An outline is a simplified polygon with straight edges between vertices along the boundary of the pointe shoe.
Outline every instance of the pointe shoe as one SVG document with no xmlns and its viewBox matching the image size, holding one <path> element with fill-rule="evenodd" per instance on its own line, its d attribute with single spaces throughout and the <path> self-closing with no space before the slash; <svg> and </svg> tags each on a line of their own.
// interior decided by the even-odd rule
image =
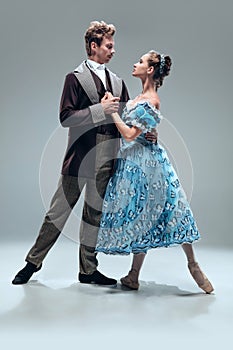
<svg viewBox="0 0 233 350">
<path fill-rule="evenodd" d="M 137 290 L 139 289 L 139 285 L 138 281 L 133 280 L 130 276 L 130 272 L 127 276 L 121 278 L 120 280 L 122 285 L 128 287 L 128 288 L 133 290 Z"/>
<path fill-rule="evenodd" d="M 128 276 L 124 276 L 126 277 L 122 277 L 120 280 L 122 285 L 128 287 L 130 289 L 134 290 L 138 290 L 139 288 L 139 283 L 131 280 Z"/>
<path fill-rule="evenodd" d="M 214 289 L 211 283 L 202 271 L 199 266 L 197 262 L 193 262 L 188 264 L 188 268 L 192 276 L 196 282 L 199 287 L 208 294 L 210 294 Z"/>
</svg>

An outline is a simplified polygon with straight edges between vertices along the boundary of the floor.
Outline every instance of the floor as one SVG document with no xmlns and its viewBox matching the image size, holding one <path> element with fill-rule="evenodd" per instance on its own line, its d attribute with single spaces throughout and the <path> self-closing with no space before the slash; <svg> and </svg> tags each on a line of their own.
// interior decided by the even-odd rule
<svg viewBox="0 0 233 350">
<path fill-rule="evenodd" d="M 15 274 L 24 264 L 23 259 L 31 244 L 29 241 L 13 245 L 8 243 L 1 244 L 0 253 L 2 260 L 0 284 L 0 339 L 1 349 L 21 349 L 30 347 L 34 349 L 115 349 L 123 348 L 136 349 L 147 348 L 176 349 L 219 349 L 231 341 L 233 318 L 233 286 L 231 278 L 233 267 L 233 255 L 231 249 L 217 249 L 202 247 L 201 243 L 195 244 L 196 254 L 203 269 L 215 286 L 215 294 L 206 295 L 197 287 L 187 269 L 184 255 L 180 247 L 149 251 L 142 270 L 139 291 L 125 291 L 118 282 L 117 287 L 104 287 L 92 285 L 84 285 L 77 282 L 77 244 L 63 236 L 52 249 L 44 263 L 43 269 L 35 275 L 28 284 L 21 286 L 12 286 L 11 281 Z M 131 257 L 107 256 L 99 254 L 99 270 L 107 275 L 118 279 L 127 272 Z"/>
</svg>

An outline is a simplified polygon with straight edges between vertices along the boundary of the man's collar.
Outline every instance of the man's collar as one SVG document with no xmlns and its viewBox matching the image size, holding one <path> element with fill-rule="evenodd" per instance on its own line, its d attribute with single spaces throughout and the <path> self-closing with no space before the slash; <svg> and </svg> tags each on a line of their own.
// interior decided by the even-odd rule
<svg viewBox="0 0 233 350">
<path fill-rule="evenodd" d="M 97 62 L 90 59 L 86 59 L 88 60 L 86 61 L 89 68 L 93 69 L 94 70 L 98 70 L 96 69 L 103 70 L 105 69 L 105 64 L 100 64 Z"/>
</svg>

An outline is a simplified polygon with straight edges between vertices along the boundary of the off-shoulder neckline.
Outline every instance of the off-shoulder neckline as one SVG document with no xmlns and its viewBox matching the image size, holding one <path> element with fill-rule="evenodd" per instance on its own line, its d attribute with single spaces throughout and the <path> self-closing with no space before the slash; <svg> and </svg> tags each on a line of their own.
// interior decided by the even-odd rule
<svg viewBox="0 0 233 350">
<path fill-rule="evenodd" d="M 159 112 L 160 114 L 160 110 L 155 107 L 149 100 L 144 99 L 134 103 L 133 105 L 132 103 L 133 99 L 129 99 L 126 104 L 127 110 L 128 111 L 130 111 L 136 108 L 138 106 L 136 105 L 141 105 L 147 103 L 149 107 L 151 107 L 152 110 L 158 113 Z M 131 102 L 131 106 L 130 104 Z"/>
</svg>

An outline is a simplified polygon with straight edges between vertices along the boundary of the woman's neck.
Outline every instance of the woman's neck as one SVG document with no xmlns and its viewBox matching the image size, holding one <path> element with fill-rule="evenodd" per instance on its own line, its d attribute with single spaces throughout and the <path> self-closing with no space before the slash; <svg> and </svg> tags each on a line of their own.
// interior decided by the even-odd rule
<svg viewBox="0 0 233 350">
<path fill-rule="evenodd" d="M 152 95 L 150 94 L 155 94 L 156 90 L 155 89 L 155 83 L 153 81 L 145 80 L 147 81 L 142 81 L 142 91 L 141 95 L 143 96 Z"/>
<path fill-rule="evenodd" d="M 147 79 L 144 81 L 142 81 L 142 93 L 135 98 L 133 102 L 137 102 L 143 100 L 149 100 L 155 107 L 159 109 L 160 107 L 160 102 L 159 98 L 154 81 L 152 81 Z"/>
</svg>

